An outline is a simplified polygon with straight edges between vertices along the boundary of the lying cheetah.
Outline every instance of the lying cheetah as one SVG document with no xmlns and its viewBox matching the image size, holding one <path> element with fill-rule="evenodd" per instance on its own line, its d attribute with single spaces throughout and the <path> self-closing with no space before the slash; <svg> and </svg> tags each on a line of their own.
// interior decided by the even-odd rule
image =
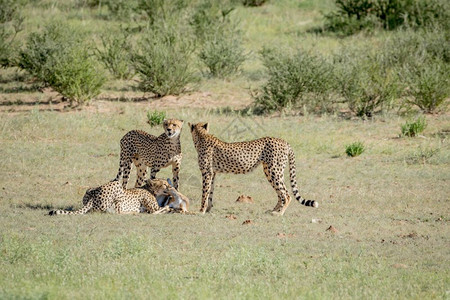
<svg viewBox="0 0 450 300">
<path fill-rule="evenodd" d="M 158 196 L 162 195 L 162 191 L 157 191 L 157 192 L 154 196 L 151 183 L 150 179 L 148 183 L 141 188 L 136 188 L 127 190 L 123 188 L 119 181 L 113 181 L 95 188 L 91 188 L 87 190 L 83 198 L 83 207 L 80 209 L 75 211 L 53 210 L 49 212 L 50 215 L 67 214 L 85 214 L 91 210 L 105 212 L 112 212 L 120 214 L 126 214 L 142 212 L 142 208 L 145 208 L 146 212 L 154 214 L 155 213 L 160 213 L 161 208 L 158 204 L 155 198 L 155 195 Z"/>
<path fill-rule="evenodd" d="M 179 177 L 179 173 L 182 156 L 181 150 L 180 137 L 182 126 L 184 121 L 175 119 L 164 120 L 163 126 L 164 128 L 164 133 L 157 137 L 140 130 L 134 130 L 129 132 L 123 136 L 120 142 L 121 147 L 120 158 L 120 166 L 115 181 L 118 181 L 123 175 L 123 181 L 122 186 L 126 188 L 132 164 L 133 162 L 137 169 L 137 179 L 135 187 L 140 187 L 144 182 L 147 172 L 147 167 L 151 167 L 150 179 L 155 179 L 157 173 L 162 169 L 172 164 L 173 181 L 174 187 L 178 190 Z"/>
<path fill-rule="evenodd" d="M 287 163 L 289 163 L 291 184 L 294 196 L 300 203 L 306 206 L 318 207 L 318 203 L 313 200 L 306 200 L 299 195 L 296 179 L 295 156 L 291 146 L 284 140 L 270 137 L 266 137 L 251 141 L 246 142 L 228 143 L 222 141 L 208 132 L 209 127 L 208 123 L 204 123 L 190 124 L 189 124 L 195 147 L 198 153 L 198 162 L 202 177 L 203 183 L 202 200 L 200 212 L 203 213 L 210 211 L 212 207 L 212 200 L 214 188 L 214 180 L 217 173 L 229 173 L 242 174 L 247 173 L 253 170 L 261 163 L 263 164 L 264 172 L 268 180 L 278 195 L 278 201 L 272 212 L 274 214 L 283 215 L 291 200 L 290 196 L 284 182 L 284 171 Z"/>
</svg>

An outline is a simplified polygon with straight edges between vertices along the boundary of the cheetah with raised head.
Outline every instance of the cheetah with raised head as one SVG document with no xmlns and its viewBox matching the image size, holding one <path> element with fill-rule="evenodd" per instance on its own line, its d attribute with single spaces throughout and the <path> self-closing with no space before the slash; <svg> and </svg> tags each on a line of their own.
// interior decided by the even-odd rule
<svg viewBox="0 0 450 300">
<path fill-rule="evenodd" d="M 147 167 L 151 167 L 150 179 L 155 179 L 156 175 L 160 169 L 172 165 L 173 181 L 174 187 L 178 190 L 179 178 L 179 173 L 182 156 L 180 140 L 180 136 L 184 120 L 168 119 L 163 122 L 164 133 L 157 137 L 140 130 L 133 130 L 124 135 L 120 142 L 121 149 L 120 156 L 120 166 L 115 181 L 119 180 L 123 176 L 123 187 L 126 188 L 132 164 L 136 165 L 137 171 L 137 178 L 135 187 L 139 187 L 144 183 L 147 172 Z"/>
<path fill-rule="evenodd" d="M 157 191 L 153 194 L 151 179 L 141 188 L 136 188 L 127 190 L 123 188 L 119 181 L 113 181 L 95 188 L 91 188 L 87 190 L 83 198 L 83 207 L 77 211 L 53 210 L 48 213 L 51 215 L 57 215 L 61 214 L 68 215 L 72 215 L 85 214 L 91 210 L 103 212 L 111 212 L 119 214 L 128 214 L 144 212 L 155 214 L 156 213 L 161 213 L 163 209 L 158 204 L 155 197 L 162 195 L 163 191 Z"/>
<path fill-rule="evenodd" d="M 318 207 L 317 201 L 311 200 L 305 200 L 299 193 L 296 180 L 295 155 L 290 145 L 282 139 L 270 137 L 266 137 L 251 141 L 246 142 L 226 143 L 209 133 L 209 127 L 208 123 L 189 124 L 190 128 L 194 144 L 198 154 L 198 162 L 202 177 L 203 184 L 201 208 L 199 212 L 203 213 L 208 212 L 212 207 L 214 184 L 215 177 L 217 173 L 229 173 L 242 174 L 247 173 L 255 169 L 262 162 L 265 175 L 278 195 L 278 201 L 272 212 L 274 214 L 283 215 L 291 200 L 284 181 L 284 171 L 287 163 L 289 163 L 291 185 L 295 198 L 302 204 L 306 206 Z"/>
</svg>

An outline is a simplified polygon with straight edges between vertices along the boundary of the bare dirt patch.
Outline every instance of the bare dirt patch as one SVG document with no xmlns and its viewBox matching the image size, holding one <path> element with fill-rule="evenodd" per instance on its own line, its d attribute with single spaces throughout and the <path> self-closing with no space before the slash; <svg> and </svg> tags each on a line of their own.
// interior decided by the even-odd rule
<svg viewBox="0 0 450 300">
<path fill-rule="evenodd" d="M 10 93 L 0 93 L 0 112 L 19 113 L 33 110 L 46 111 L 69 112 L 77 111 L 81 110 L 102 113 L 108 112 L 119 113 L 122 107 L 121 103 L 131 103 L 136 106 L 141 106 L 147 109 L 163 109 L 184 107 L 185 108 L 205 108 L 214 109 L 220 107 L 231 107 L 236 109 L 243 108 L 252 103 L 251 97 L 244 92 L 231 93 L 226 95 L 202 91 L 194 92 L 176 96 L 170 95 L 156 99 L 152 94 L 145 94 L 141 92 L 129 91 L 120 92 L 106 91 L 101 94 L 87 105 L 72 107 L 69 102 L 56 92 L 48 88 L 39 91 Z"/>
</svg>

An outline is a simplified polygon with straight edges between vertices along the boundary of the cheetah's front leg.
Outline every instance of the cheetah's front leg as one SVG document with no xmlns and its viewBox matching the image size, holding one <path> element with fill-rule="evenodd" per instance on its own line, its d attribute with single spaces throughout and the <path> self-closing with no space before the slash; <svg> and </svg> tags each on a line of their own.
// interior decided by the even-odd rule
<svg viewBox="0 0 450 300">
<path fill-rule="evenodd" d="M 202 177 L 203 186 L 202 191 L 202 199 L 200 212 L 203 214 L 206 212 L 208 203 L 209 203 L 209 198 L 211 187 L 212 180 L 213 176 L 211 173 L 204 173 Z M 212 198 L 211 201 L 212 203 Z"/>
<path fill-rule="evenodd" d="M 152 180 L 156 178 L 156 174 L 160 171 L 160 168 L 157 168 L 152 166 L 151 168 L 150 179 L 152 179 Z"/>
<path fill-rule="evenodd" d="M 178 157 L 172 164 L 173 182 L 173 186 L 177 191 L 179 188 L 179 174 L 181 163 L 181 156 Z"/>
<path fill-rule="evenodd" d="M 213 200 L 214 186 L 216 173 L 213 173 L 211 180 L 211 185 L 208 198 L 208 205 L 206 211 L 206 212 L 210 212 L 213 206 Z"/>
</svg>

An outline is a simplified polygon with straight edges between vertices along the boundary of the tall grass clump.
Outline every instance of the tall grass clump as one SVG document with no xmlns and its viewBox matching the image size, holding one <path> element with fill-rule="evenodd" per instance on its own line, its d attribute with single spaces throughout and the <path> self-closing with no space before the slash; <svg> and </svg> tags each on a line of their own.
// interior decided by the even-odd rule
<svg viewBox="0 0 450 300">
<path fill-rule="evenodd" d="M 425 117 L 420 117 L 414 121 L 408 121 L 404 124 L 401 127 L 401 131 L 403 136 L 412 137 L 416 136 L 425 130 L 425 129 L 427 125 Z"/>
<path fill-rule="evenodd" d="M 152 127 L 159 125 L 161 125 L 166 117 L 166 113 L 163 111 L 152 111 L 154 112 L 147 111 L 147 123 Z"/>
<path fill-rule="evenodd" d="M 167 26 L 156 26 L 152 29 L 149 29 L 140 40 L 132 58 L 134 68 L 141 79 L 139 87 L 145 92 L 151 92 L 160 97 L 170 94 L 179 94 L 186 90 L 187 86 L 196 81 L 196 77 L 192 67 L 192 56 L 195 49 L 191 39 L 187 38 L 185 33 L 175 26 L 169 25 Z"/>
<path fill-rule="evenodd" d="M 351 157 L 355 157 L 360 155 L 365 151 L 365 147 L 363 143 L 361 142 L 355 142 L 348 145 L 346 145 L 346 147 L 345 151 L 347 155 Z"/>
<path fill-rule="evenodd" d="M 131 44 L 128 33 L 122 32 L 120 33 L 110 34 L 102 37 L 102 48 L 97 48 L 96 52 L 98 56 L 105 66 L 113 76 L 117 79 L 129 79 L 134 76 L 133 71 L 131 64 Z"/>
<path fill-rule="evenodd" d="M 333 90 L 335 82 L 332 63 L 325 58 L 302 50 L 292 52 L 266 48 L 261 51 L 262 58 L 268 77 L 267 82 L 253 95 L 256 107 L 256 111 L 267 112 L 279 110 L 296 106 L 311 105 L 315 106 L 317 99 L 328 94 Z"/>
<path fill-rule="evenodd" d="M 20 2 L 13 0 L 0 0 L 0 67 L 7 67 L 15 65 L 17 60 L 16 54 L 18 51 L 18 46 L 16 40 L 16 36 L 22 29 L 23 18 L 19 12 L 20 8 Z"/>
<path fill-rule="evenodd" d="M 449 24 L 448 18 L 450 17 L 448 1 L 444 0 L 351 0 L 335 0 L 336 9 L 325 16 L 325 29 L 329 31 L 337 32 L 344 35 L 350 35 L 362 30 L 372 30 L 378 28 L 388 30 L 392 30 L 404 25 L 411 27 L 425 27 L 439 24 L 448 28 Z"/>
<path fill-rule="evenodd" d="M 91 54 L 89 45 L 84 38 L 84 36 L 78 29 L 59 23 L 52 23 L 44 28 L 43 32 L 36 32 L 29 35 L 25 48 L 20 53 L 19 66 L 41 81 L 46 85 L 51 87 L 69 100 L 73 104 L 80 104 L 85 103 L 95 97 L 100 93 L 100 89 L 106 79 L 99 65 L 96 60 Z"/>
</svg>

